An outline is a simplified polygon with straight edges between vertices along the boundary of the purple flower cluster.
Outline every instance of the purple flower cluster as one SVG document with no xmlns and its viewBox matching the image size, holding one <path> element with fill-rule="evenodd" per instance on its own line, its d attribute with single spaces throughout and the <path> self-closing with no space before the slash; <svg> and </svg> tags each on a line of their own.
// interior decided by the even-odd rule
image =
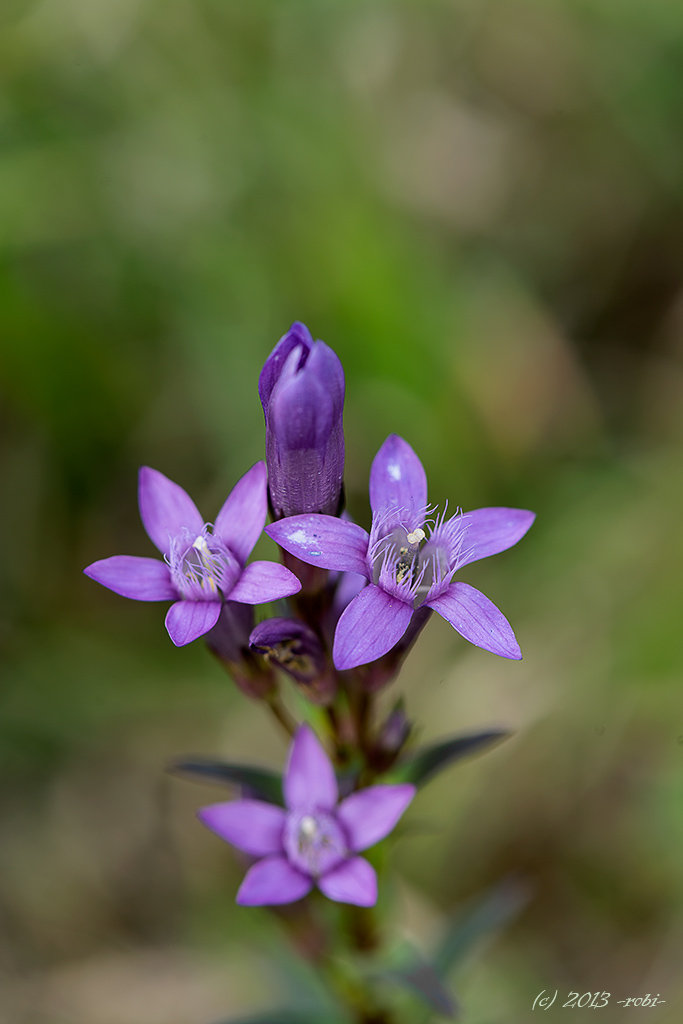
<svg viewBox="0 0 683 1024">
<path fill-rule="evenodd" d="M 198 816 L 212 831 L 254 859 L 236 898 L 244 905 L 281 904 L 301 899 L 315 887 L 333 900 L 370 907 L 377 899 L 377 875 L 361 853 L 390 833 L 416 793 L 413 784 L 373 784 L 402 756 L 412 730 L 402 708 L 396 707 L 382 725 L 372 721 L 372 692 L 395 677 L 401 662 L 434 610 L 470 643 L 507 659 L 520 659 L 520 649 L 508 620 L 487 597 L 455 576 L 464 566 L 515 545 L 533 524 L 534 513 L 514 508 L 485 508 L 449 515 L 428 504 L 426 473 L 417 455 L 404 439 L 391 434 L 378 450 L 371 467 L 369 495 L 372 518 L 369 533 L 343 513 L 344 438 L 343 434 L 344 372 L 336 354 L 296 322 L 278 343 L 262 369 L 258 387 L 265 417 L 266 463 L 258 462 L 235 485 L 212 524 L 205 522 L 188 493 L 160 472 L 143 466 L 139 476 L 139 507 L 144 529 L 163 557 L 115 556 L 91 563 L 85 574 L 120 595 L 142 601 L 171 601 L 165 622 L 171 641 L 180 647 L 202 636 L 245 693 L 266 703 L 293 737 L 283 783 L 284 805 L 248 797 L 202 808 Z M 350 787 L 341 801 L 334 766 L 309 725 L 296 726 L 279 696 L 283 674 L 306 701 L 319 706 Z M 247 560 L 264 528 L 290 565 Z M 255 624 L 254 606 L 289 598 L 289 604 Z M 269 507 L 273 523 L 264 526 Z"/>
</svg>

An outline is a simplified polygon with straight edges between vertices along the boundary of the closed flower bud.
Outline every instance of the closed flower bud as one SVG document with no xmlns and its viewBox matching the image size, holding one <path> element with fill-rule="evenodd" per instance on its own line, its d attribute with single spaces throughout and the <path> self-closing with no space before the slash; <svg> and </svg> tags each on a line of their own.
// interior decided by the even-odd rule
<svg viewBox="0 0 683 1024">
<path fill-rule="evenodd" d="M 266 455 L 270 504 L 274 519 L 310 512 L 337 515 L 341 503 L 344 462 L 343 409 L 345 383 L 343 370 L 337 355 L 321 341 L 314 342 L 307 328 L 297 321 L 278 343 L 264 365 L 259 378 L 259 393 L 264 411 L 266 427 Z"/>
</svg>

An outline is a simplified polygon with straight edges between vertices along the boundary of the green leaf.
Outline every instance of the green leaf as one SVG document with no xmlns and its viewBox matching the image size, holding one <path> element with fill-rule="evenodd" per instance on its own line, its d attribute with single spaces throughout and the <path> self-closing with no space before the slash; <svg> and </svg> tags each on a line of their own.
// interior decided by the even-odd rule
<svg viewBox="0 0 683 1024">
<path fill-rule="evenodd" d="M 168 768 L 171 773 L 185 776 L 197 781 L 208 781 L 226 784 L 227 783 L 239 785 L 250 795 L 283 806 L 282 778 L 280 774 L 269 770 L 247 765 L 228 763 L 213 759 L 200 757 L 188 757 L 171 763 Z"/>
<path fill-rule="evenodd" d="M 399 966 L 380 972 L 374 976 L 379 980 L 389 981 L 392 985 L 397 984 L 418 996 L 423 1003 L 441 1015 L 452 1019 L 456 1014 L 457 1004 L 445 987 L 435 968 L 411 945 L 405 945 L 400 958 L 404 961 Z"/>
<path fill-rule="evenodd" d="M 505 730 L 489 730 L 483 732 L 468 734 L 452 738 L 422 749 L 401 760 L 387 776 L 392 782 L 410 782 L 416 785 L 424 785 L 440 771 L 457 760 L 474 754 L 508 737 L 512 734 Z"/>
<path fill-rule="evenodd" d="M 511 878 L 504 880 L 485 893 L 483 897 L 471 902 L 445 932 L 433 958 L 435 968 L 439 975 L 443 977 L 465 958 L 479 941 L 498 931 L 521 911 L 530 899 L 530 890 L 528 885 L 519 879 Z"/>
</svg>

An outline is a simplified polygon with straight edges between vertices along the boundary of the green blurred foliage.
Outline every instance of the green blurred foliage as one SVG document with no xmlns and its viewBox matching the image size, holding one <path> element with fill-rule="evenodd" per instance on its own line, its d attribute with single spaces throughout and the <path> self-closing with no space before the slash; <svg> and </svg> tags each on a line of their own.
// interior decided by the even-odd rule
<svg viewBox="0 0 683 1024">
<path fill-rule="evenodd" d="M 0 11 L 0 465 L 2 492 L 0 747 L 4 785 L 0 874 L 2 1024 L 174 1024 L 248 1014 L 300 990 L 275 922 L 232 904 L 241 869 L 236 856 L 197 826 L 192 811 L 217 793 L 163 775 L 163 764 L 188 751 L 280 766 L 286 747 L 257 707 L 238 695 L 200 646 L 171 650 L 159 608 L 120 600 L 81 576 L 82 565 L 115 552 L 151 553 L 134 505 L 137 466 L 150 463 L 186 486 L 210 519 L 237 477 L 264 452 L 256 376 L 271 347 L 296 317 L 337 350 L 347 370 L 347 492 L 353 516 L 367 523 L 366 479 L 372 456 L 389 430 L 403 434 L 424 458 L 433 500 L 464 505 L 517 504 L 537 510 L 538 524 L 519 548 L 467 572 L 510 616 L 526 657 L 518 666 L 471 649 L 442 623 L 432 623 L 398 681 L 426 741 L 477 728 L 513 727 L 518 738 L 435 781 L 415 805 L 390 857 L 401 876 L 394 929 L 427 950 L 462 903 L 510 876 L 522 879 L 532 896 L 516 924 L 453 976 L 468 1021 L 485 1024 L 524 1019 L 540 989 L 613 992 L 602 1024 L 623 1019 L 616 998 L 659 991 L 661 1020 L 680 1020 L 683 875 L 682 533 L 683 251 L 683 10 L 669 0 L 432 0 L 420 2 L 157 0 L 5 0 Z"/>
</svg>

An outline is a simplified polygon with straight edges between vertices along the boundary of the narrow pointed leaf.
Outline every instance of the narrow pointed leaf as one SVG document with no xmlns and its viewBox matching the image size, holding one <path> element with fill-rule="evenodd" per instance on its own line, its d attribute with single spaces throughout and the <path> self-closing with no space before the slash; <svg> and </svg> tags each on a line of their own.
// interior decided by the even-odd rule
<svg viewBox="0 0 683 1024">
<path fill-rule="evenodd" d="M 172 762 L 167 769 L 172 773 L 182 775 L 196 781 L 202 781 L 239 785 L 250 796 L 283 806 L 282 779 L 280 774 L 269 770 L 247 765 L 229 763 L 218 760 L 198 756 L 185 758 Z"/>
<path fill-rule="evenodd" d="M 457 1003 L 446 989 L 433 966 L 416 955 L 412 963 L 406 964 L 403 968 L 385 973 L 382 978 L 410 991 L 429 1007 L 441 1015 L 450 1019 L 455 1017 L 457 1010 Z"/>
<path fill-rule="evenodd" d="M 423 785 L 443 769 L 461 758 L 473 755 L 512 735 L 505 730 L 495 729 L 455 737 L 421 749 L 401 760 L 386 778 L 390 782 L 410 782 L 418 786 Z"/>
<path fill-rule="evenodd" d="M 515 878 L 508 878 L 496 885 L 480 898 L 469 903 L 444 934 L 433 958 L 436 970 L 443 977 L 464 959 L 478 942 L 496 933 L 521 912 L 531 898 L 530 887 L 522 880 Z"/>
</svg>

